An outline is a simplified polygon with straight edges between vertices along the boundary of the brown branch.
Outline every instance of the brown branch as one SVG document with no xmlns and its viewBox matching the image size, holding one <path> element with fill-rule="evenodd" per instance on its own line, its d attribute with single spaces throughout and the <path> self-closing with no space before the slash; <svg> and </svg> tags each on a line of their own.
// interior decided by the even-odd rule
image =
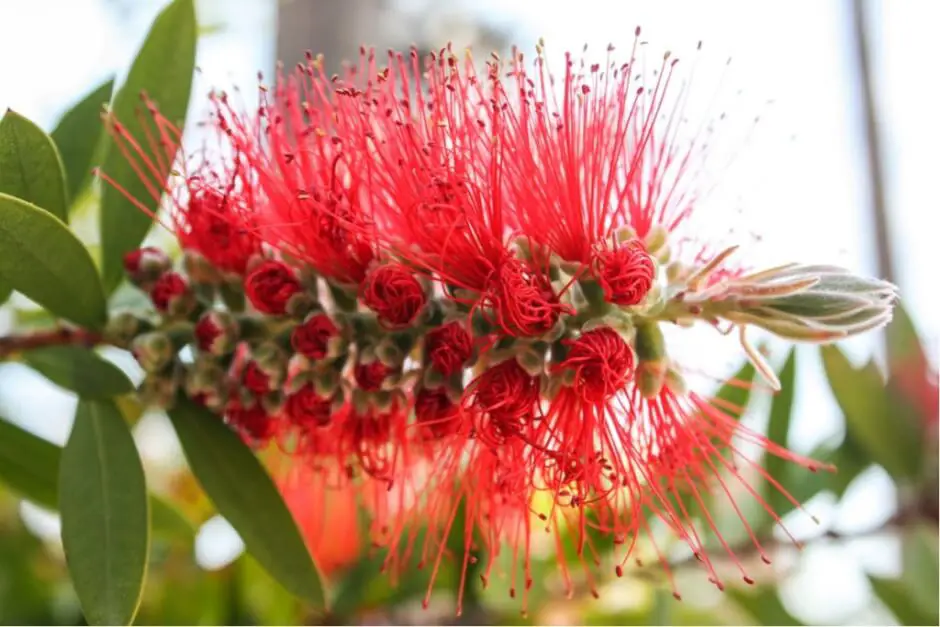
<svg viewBox="0 0 940 627">
<path fill-rule="evenodd" d="M 35 349 L 53 346 L 69 345 L 91 347 L 103 341 L 100 333 L 83 329 L 58 328 L 54 329 L 0 337 L 0 360 L 8 358 L 18 353 Z"/>
</svg>

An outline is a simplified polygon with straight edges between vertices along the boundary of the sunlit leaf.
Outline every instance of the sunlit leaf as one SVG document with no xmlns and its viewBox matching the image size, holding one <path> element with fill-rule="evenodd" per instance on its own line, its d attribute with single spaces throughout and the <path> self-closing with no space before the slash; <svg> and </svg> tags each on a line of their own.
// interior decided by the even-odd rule
<svg viewBox="0 0 940 627">
<path fill-rule="evenodd" d="M 114 83 L 111 78 L 94 89 L 63 115 L 50 135 L 58 148 L 65 169 L 69 198 L 74 202 L 85 185 L 90 180 L 96 151 L 100 147 L 103 134 L 103 126 L 101 120 L 102 109 L 111 99 Z"/>
<path fill-rule="evenodd" d="M 132 623 L 140 601 L 149 551 L 150 527 L 147 493 L 142 464 L 131 434 L 119 410 L 110 401 L 80 401 L 72 431 L 60 461 L 59 500 L 62 523 L 62 538 L 68 567 L 85 616 L 91 625 L 128 625 Z"/>
<path fill-rule="evenodd" d="M 100 328 L 107 319 L 106 303 L 98 273 L 87 250 L 62 221 L 43 209 L 11 196 L 0 194 L 0 278 L 24 295 L 58 315 L 85 327 Z"/>
<path fill-rule="evenodd" d="M 31 121 L 8 109 L 0 122 L 0 192 L 17 197 L 44 209 L 64 222 L 68 221 L 65 174 L 60 156 L 52 139 Z"/>
<path fill-rule="evenodd" d="M 189 100 L 194 70 L 196 45 L 196 22 L 193 0 L 173 0 L 157 17 L 112 104 L 113 116 L 144 149 L 152 145 L 147 136 L 155 132 L 142 126 L 144 115 L 137 116 L 142 106 L 140 96 L 143 91 L 159 106 L 162 115 L 182 128 Z M 112 292 L 119 284 L 123 275 L 122 260 L 124 254 L 138 247 L 153 224 L 150 216 L 140 210 L 112 185 L 104 184 L 102 193 L 101 216 L 102 273 L 107 292 Z M 111 141 L 101 170 L 133 197 L 156 209 L 156 204 L 147 188 L 121 150 Z M 160 189 L 165 181 L 151 181 L 151 185 Z M 160 150 L 173 151 L 174 146 L 160 146 Z M 164 141 L 174 141 L 175 137 L 169 136 Z"/>
<path fill-rule="evenodd" d="M 222 516 L 226 518 L 240 535 L 247 549 L 260 564 L 291 593 L 322 608 L 325 600 L 320 578 L 297 527 L 273 482 L 257 458 L 238 436 L 215 415 L 185 399 L 178 399 L 176 406 L 168 412 L 192 472 Z"/>
</svg>

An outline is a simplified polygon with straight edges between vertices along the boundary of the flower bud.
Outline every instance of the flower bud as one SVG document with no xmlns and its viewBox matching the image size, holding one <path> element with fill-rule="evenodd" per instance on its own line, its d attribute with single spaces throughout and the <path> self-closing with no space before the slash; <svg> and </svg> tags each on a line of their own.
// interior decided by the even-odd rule
<svg viewBox="0 0 940 627">
<path fill-rule="evenodd" d="M 193 311 L 197 304 L 194 293 L 186 281 L 180 274 L 173 272 L 166 272 L 155 281 L 151 293 L 151 300 L 156 310 L 171 317 L 184 317 Z"/>
<path fill-rule="evenodd" d="M 598 251 L 594 259 L 594 273 L 602 289 L 606 301 L 621 306 L 634 306 L 642 303 L 653 286 L 656 278 L 656 266 L 650 255 L 640 242 L 633 240 L 614 249 Z"/>
<path fill-rule="evenodd" d="M 303 429 L 327 426 L 330 422 L 333 411 L 333 398 L 329 396 L 321 396 L 313 385 L 307 385 L 287 397 L 285 403 L 285 413 L 292 424 Z"/>
<path fill-rule="evenodd" d="M 380 321 L 388 328 L 401 328 L 411 325 L 425 306 L 427 297 L 421 284 L 409 270 L 399 264 L 388 264 L 376 268 L 367 275 L 362 287 L 362 302 L 375 313 Z"/>
<path fill-rule="evenodd" d="M 218 363 L 210 359 L 197 359 L 186 375 L 184 386 L 187 395 L 195 402 L 204 406 L 213 411 L 221 411 L 226 403 L 226 372 Z"/>
<path fill-rule="evenodd" d="M 172 361 L 176 353 L 176 349 L 170 337 L 163 332 L 155 331 L 140 335 L 132 341 L 131 352 L 144 371 L 150 373 L 156 373 L 165 369 Z"/>
<path fill-rule="evenodd" d="M 122 348 L 128 348 L 136 336 L 153 328 L 151 323 L 129 312 L 122 312 L 111 317 L 108 322 L 104 332 L 104 336 L 108 342 Z"/>
<path fill-rule="evenodd" d="M 200 285 L 217 285 L 221 280 L 221 275 L 212 263 L 199 252 L 190 249 L 184 252 L 183 261 L 183 267 L 189 279 L 193 284 Z"/>
<path fill-rule="evenodd" d="M 285 264 L 278 261 L 269 260 L 261 263 L 246 276 L 244 284 L 246 296 L 256 310 L 262 313 L 274 315 L 286 315 L 290 298 L 302 291 L 301 285 L 291 269 Z"/>
<path fill-rule="evenodd" d="M 298 353 L 312 360 L 323 360 L 331 351 L 330 341 L 339 336 L 339 329 L 329 316 L 321 312 L 317 312 L 308 316 L 304 322 L 295 327 L 291 335 L 291 346 Z"/>
<path fill-rule="evenodd" d="M 175 401 L 178 385 L 175 377 L 171 375 L 152 374 L 148 374 L 138 387 L 137 392 L 138 398 L 143 406 L 152 408 L 163 409 L 170 409 Z"/>
<path fill-rule="evenodd" d="M 463 370 L 473 353 L 473 339 L 467 331 L 463 322 L 453 321 L 430 331 L 426 335 L 424 341 L 424 347 L 427 359 L 436 370 L 446 377 Z"/>
<path fill-rule="evenodd" d="M 126 253 L 123 258 L 123 265 L 128 278 L 134 285 L 143 290 L 149 292 L 157 279 L 162 275 L 170 270 L 172 263 L 169 257 L 160 249 L 153 247 L 144 247 Z"/>
<path fill-rule="evenodd" d="M 665 342 L 662 331 L 656 322 L 644 321 L 637 324 L 634 345 L 638 361 L 635 375 L 637 387 L 645 398 L 653 398 L 659 395 L 666 381 L 667 365 Z"/>
<path fill-rule="evenodd" d="M 200 351 L 216 356 L 227 355 L 233 351 L 239 338 L 239 325 L 233 316 L 228 311 L 210 310 L 203 314 L 195 325 L 194 332 L 197 346 Z"/>
</svg>

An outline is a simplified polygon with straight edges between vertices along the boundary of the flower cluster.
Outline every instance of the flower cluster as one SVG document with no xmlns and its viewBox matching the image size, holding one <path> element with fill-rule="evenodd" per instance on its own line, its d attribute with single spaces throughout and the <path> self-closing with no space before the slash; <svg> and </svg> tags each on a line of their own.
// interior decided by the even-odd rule
<svg viewBox="0 0 940 627">
<path fill-rule="evenodd" d="M 383 63 L 367 48 L 343 76 L 328 76 L 315 56 L 260 91 L 259 107 L 245 113 L 216 93 L 212 123 L 226 147 L 226 159 L 170 169 L 174 155 L 147 158 L 161 147 L 135 141 L 115 122 L 111 134 L 154 189 L 172 198 L 172 227 L 185 253 L 185 273 L 174 272 L 162 252 L 142 248 L 125 259 L 129 278 L 150 295 L 159 320 L 118 317 L 110 333 L 130 346 L 149 375 L 143 387 L 152 401 L 168 405 L 180 391 L 216 412 L 251 444 L 276 443 L 333 490 L 365 490 L 373 517 L 372 540 L 386 549 L 386 569 L 393 573 L 416 557 L 435 574 L 444 558 L 456 559 L 464 580 L 472 569 L 484 581 L 506 576 L 510 594 L 525 597 L 531 581 L 530 555 L 540 533 L 554 540 L 565 585 L 593 584 L 596 567 L 622 573 L 644 542 L 664 559 L 651 530 L 652 520 L 689 545 L 718 587 L 724 586 L 705 544 L 705 531 L 721 537 L 702 494 L 748 495 L 779 520 L 746 479 L 765 473 L 750 448 L 816 470 L 820 467 L 738 423 L 735 409 L 686 388 L 683 366 L 671 359 L 662 328 L 701 322 L 738 328 L 747 354 L 774 385 L 773 373 L 747 341 L 743 329 L 753 325 L 793 340 L 829 341 L 886 324 L 895 295 L 893 286 L 828 267 L 791 265 L 758 272 L 729 264 L 733 249 L 709 251 L 686 227 L 695 196 L 681 192 L 693 153 L 671 126 L 679 108 L 670 98 L 675 62 L 667 57 L 650 84 L 633 68 L 634 58 L 591 65 L 567 55 L 561 76 L 552 75 L 540 45 L 531 64 L 515 51 L 507 62 L 494 56 L 481 66 L 447 48 L 427 57 L 391 52 Z M 616 545 L 613 564 L 597 559 L 601 542 Z M 163 134 L 171 125 L 150 105 L 154 125 Z M 784 485 L 766 478 L 791 501 Z"/>
</svg>

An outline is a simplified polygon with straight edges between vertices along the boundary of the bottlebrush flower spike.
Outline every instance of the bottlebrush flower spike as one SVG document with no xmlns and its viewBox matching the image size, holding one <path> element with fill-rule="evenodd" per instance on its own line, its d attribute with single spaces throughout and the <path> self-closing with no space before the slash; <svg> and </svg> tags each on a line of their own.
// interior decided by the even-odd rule
<svg viewBox="0 0 940 627">
<path fill-rule="evenodd" d="M 672 350 L 686 327 L 702 321 L 724 333 L 737 329 L 743 349 L 772 386 L 778 384 L 772 369 L 744 335 L 752 325 L 790 340 L 827 342 L 882 326 L 890 319 L 897 291 L 889 284 L 826 266 L 792 264 L 759 272 L 736 263 L 736 246 L 718 249 L 691 227 L 703 141 L 681 138 L 684 97 L 673 86 L 678 66 L 668 54 L 652 78 L 635 68 L 638 39 L 628 59 L 592 64 L 568 55 L 558 78 L 550 72 L 541 43 L 531 66 L 517 50 L 506 64 L 495 55 L 480 67 L 447 47 L 421 61 L 417 52 L 391 54 L 383 67 L 372 50 L 362 49 L 358 65 L 330 78 L 312 55 L 292 73 L 279 72 L 274 90 L 262 89 L 257 111 L 238 112 L 223 94 L 214 96 L 214 125 L 233 158 L 183 179 L 180 242 L 228 274 L 238 274 L 253 310 L 237 313 L 233 326 L 204 314 L 189 334 L 199 347 L 195 365 L 178 358 L 177 337 L 139 335 L 132 344 L 154 379 L 187 370 L 186 386 L 254 445 L 274 442 L 332 486 L 380 486 L 372 503 L 374 542 L 386 548 L 385 570 L 395 576 L 414 556 L 431 571 L 432 586 L 446 556 L 458 560 L 461 596 L 472 564 L 479 564 L 484 585 L 501 578 L 500 563 L 512 563 L 506 587 L 525 604 L 532 581 L 531 560 L 542 533 L 555 548 L 565 588 L 573 591 L 576 567 L 592 591 L 602 545 L 615 546 L 617 576 L 641 550 L 655 552 L 669 572 L 668 550 L 656 528 L 661 526 L 690 547 L 718 587 L 725 586 L 717 555 L 723 552 L 748 584 L 753 581 L 721 534 L 709 501 L 718 495 L 740 516 L 760 556 L 768 558 L 743 513 L 742 499 L 752 499 L 779 523 L 758 479 L 796 504 L 777 477 L 768 476 L 759 456 L 773 455 L 814 472 L 823 468 L 738 423 L 740 408 L 702 395 L 686 382 L 700 364 L 677 363 Z M 218 216 L 244 265 L 230 263 L 201 246 L 219 239 L 189 237 Z M 142 174 L 157 179 L 175 156 L 151 158 L 114 124 L 111 131 Z M 164 120 L 153 114 L 160 133 L 173 132 Z M 703 541 L 707 530 L 718 548 Z"/>
<path fill-rule="evenodd" d="M 129 134 L 123 124 L 109 114 L 105 115 L 106 127 L 115 144 L 144 184 L 151 198 L 141 199 L 132 197 L 104 171 L 98 170 L 98 175 L 121 192 L 141 210 L 156 219 L 164 196 L 169 197 L 169 223 L 164 225 L 176 235 L 184 251 L 197 253 L 223 274 L 243 275 L 250 260 L 261 254 L 261 243 L 254 233 L 250 209 L 255 203 L 253 187 L 245 178 L 244 166 L 237 155 L 226 162 L 220 155 L 211 160 L 205 153 L 191 156 L 178 152 L 181 142 L 181 131 L 160 113 L 156 103 L 142 95 L 142 108 L 137 113 L 144 130 L 144 137 L 135 137 Z"/>
</svg>

